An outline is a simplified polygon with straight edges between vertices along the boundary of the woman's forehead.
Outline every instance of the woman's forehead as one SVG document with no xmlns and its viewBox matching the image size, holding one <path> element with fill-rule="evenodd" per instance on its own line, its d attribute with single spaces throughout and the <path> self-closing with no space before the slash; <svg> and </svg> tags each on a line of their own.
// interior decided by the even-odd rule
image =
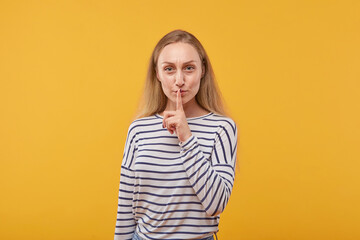
<svg viewBox="0 0 360 240">
<path fill-rule="evenodd" d="M 158 60 L 159 64 L 166 62 L 174 63 L 179 62 L 189 62 L 193 61 L 196 62 L 200 62 L 200 58 L 198 52 L 191 44 L 179 42 L 177 43 L 173 43 L 165 46 L 160 53 Z"/>
</svg>

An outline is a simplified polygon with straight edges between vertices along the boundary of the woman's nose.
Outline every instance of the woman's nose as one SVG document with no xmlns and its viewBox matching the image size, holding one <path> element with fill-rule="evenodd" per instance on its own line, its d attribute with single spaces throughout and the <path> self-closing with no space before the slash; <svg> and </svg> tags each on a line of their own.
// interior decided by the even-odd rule
<svg viewBox="0 0 360 240">
<path fill-rule="evenodd" d="M 180 71 L 176 74 L 175 79 L 176 77 L 175 82 L 175 84 L 178 86 L 182 86 L 184 83 L 184 77 L 182 72 Z"/>
</svg>

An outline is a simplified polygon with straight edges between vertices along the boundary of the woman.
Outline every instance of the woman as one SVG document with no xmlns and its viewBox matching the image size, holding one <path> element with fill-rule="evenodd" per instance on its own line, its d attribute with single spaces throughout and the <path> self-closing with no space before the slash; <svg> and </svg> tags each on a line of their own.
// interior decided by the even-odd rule
<svg viewBox="0 0 360 240">
<path fill-rule="evenodd" d="M 164 36 L 157 44 L 151 57 L 145 87 L 143 107 L 138 119 L 134 120 L 129 127 L 121 169 L 117 218 L 114 239 L 214 239 L 213 235 L 218 231 L 219 215 L 224 209 L 229 199 L 233 187 L 237 145 L 237 129 L 233 120 L 225 116 L 209 59 L 201 43 L 190 33 L 180 30 L 175 30 Z"/>
</svg>

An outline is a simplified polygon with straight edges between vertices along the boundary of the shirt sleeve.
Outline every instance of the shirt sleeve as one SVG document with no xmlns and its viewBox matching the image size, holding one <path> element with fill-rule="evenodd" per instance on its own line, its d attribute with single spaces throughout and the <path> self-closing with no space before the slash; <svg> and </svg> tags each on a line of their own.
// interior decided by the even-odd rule
<svg viewBox="0 0 360 240">
<path fill-rule="evenodd" d="M 135 142 L 136 133 L 135 132 L 135 127 L 132 123 L 128 130 L 121 167 L 121 171 L 119 189 L 117 215 L 115 230 L 114 240 L 128 240 L 132 239 L 133 234 L 135 230 L 136 224 L 133 211 L 133 195 L 135 178 L 133 169 L 132 168 L 136 155 L 136 150 L 137 150 Z"/>
<path fill-rule="evenodd" d="M 181 152 L 184 167 L 189 179 L 195 192 L 208 215 L 215 216 L 223 212 L 228 201 L 233 187 L 235 172 L 237 145 L 237 129 L 235 123 L 219 126 L 219 127 L 215 134 L 214 146 L 210 157 L 206 158 L 200 148 L 197 137 L 193 135 L 184 142 L 180 142 Z"/>
</svg>

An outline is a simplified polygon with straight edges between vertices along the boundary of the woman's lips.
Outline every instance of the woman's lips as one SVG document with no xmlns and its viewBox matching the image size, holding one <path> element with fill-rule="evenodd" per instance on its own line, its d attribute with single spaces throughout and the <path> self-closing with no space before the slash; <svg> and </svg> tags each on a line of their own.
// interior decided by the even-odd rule
<svg viewBox="0 0 360 240">
<path fill-rule="evenodd" d="M 185 90 L 181 90 L 181 96 L 182 96 L 188 91 Z M 176 93 L 177 95 L 177 91 L 173 91 L 175 95 Z"/>
</svg>

